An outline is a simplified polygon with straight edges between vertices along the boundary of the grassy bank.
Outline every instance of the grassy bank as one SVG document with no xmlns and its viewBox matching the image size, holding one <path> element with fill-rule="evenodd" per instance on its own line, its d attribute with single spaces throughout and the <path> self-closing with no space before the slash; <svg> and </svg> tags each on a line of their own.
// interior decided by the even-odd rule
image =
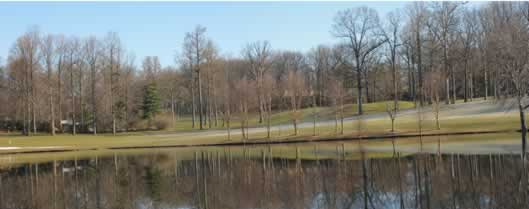
<svg viewBox="0 0 529 209">
<path fill-rule="evenodd" d="M 144 156 L 149 157 L 156 156 L 160 163 L 170 163 L 174 166 L 174 160 L 193 160 L 196 153 L 205 152 L 212 157 L 249 158 L 262 159 L 263 155 L 268 157 L 294 159 L 298 158 L 305 159 L 339 159 L 354 160 L 361 159 L 363 155 L 368 158 L 389 158 L 394 157 L 394 153 L 399 153 L 400 156 L 417 153 L 443 154 L 452 154 L 456 153 L 465 154 L 517 154 L 520 150 L 520 143 L 517 133 L 499 133 L 497 134 L 463 135 L 455 136 L 437 136 L 402 138 L 398 140 L 385 139 L 379 140 L 373 140 L 337 141 L 321 143 L 309 143 L 279 144 L 263 146 L 220 146 L 198 147 L 170 147 L 155 149 L 142 148 L 128 149 L 103 149 L 83 150 L 72 152 L 50 152 L 28 153 L 12 155 L 0 155 L 0 169 L 27 163 L 39 163 L 79 159 L 87 159 L 119 157 L 125 155 Z"/>
<path fill-rule="evenodd" d="M 310 107 L 299 110 L 299 122 L 308 122 L 313 121 L 314 114 L 315 112 L 319 121 L 331 120 L 335 118 L 337 114 L 335 107 L 318 107 L 314 108 Z M 198 118 L 197 120 L 195 129 L 192 128 L 192 117 L 180 117 L 175 124 L 167 128 L 167 130 L 176 131 L 194 131 L 198 130 Z M 270 122 L 272 126 L 282 125 L 283 124 L 290 124 L 292 120 L 290 111 L 286 110 L 287 111 L 277 112 L 273 113 Z M 377 102 L 373 103 L 368 103 L 363 105 L 364 114 L 382 113 L 386 112 L 386 105 L 392 103 L 384 102 Z M 343 108 L 344 112 L 343 113 L 344 117 L 351 117 L 357 115 L 358 108 L 356 104 L 346 104 Z M 267 122 L 259 123 L 259 115 L 255 113 L 251 113 L 249 116 L 249 127 L 264 127 Z M 221 116 L 218 116 L 217 125 L 215 127 L 214 120 L 212 120 L 211 128 L 209 128 L 209 123 L 204 126 L 205 129 L 216 130 L 223 130 Z M 231 128 L 241 128 L 240 119 L 242 116 L 238 114 L 233 114 L 231 121 Z M 404 101 L 399 101 L 398 105 L 401 110 L 413 109 L 414 105 L 412 102 Z M 171 121 L 171 116 L 166 115 L 162 117 L 167 121 Z M 209 121 L 205 120 L 207 124 Z"/>
<path fill-rule="evenodd" d="M 250 129 L 249 139 L 243 141 L 249 143 L 277 142 L 304 141 L 334 139 L 353 139 L 361 137 L 407 136 L 421 134 L 429 135 L 468 132 L 497 131 L 514 132 L 518 130 L 518 119 L 516 113 L 491 114 L 464 116 L 456 116 L 441 118 L 441 129 L 436 131 L 435 124 L 429 112 L 423 115 L 420 127 L 418 120 L 418 115 L 414 113 L 398 117 L 396 123 L 396 132 L 390 133 L 391 125 L 389 119 L 384 117 L 375 119 L 355 120 L 344 123 L 344 135 L 340 133 L 340 124 L 338 124 L 338 132 L 335 132 L 335 126 L 332 122 L 317 126 L 315 135 L 313 127 L 300 128 L 296 137 L 293 130 L 287 126 L 273 128 L 271 132 L 272 138 L 267 139 L 265 129 Z M 160 132 L 145 132 L 123 133 L 116 136 L 108 135 L 96 135 L 98 136 L 80 134 L 75 136 L 65 134 L 54 136 L 43 135 L 27 137 L 23 136 L 0 136 L 0 153 L 26 152 L 41 151 L 81 150 L 135 147 L 191 146 L 196 145 L 239 143 L 243 142 L 239 129 L 233 128 L 230 140 L 227 139 L 226 130 L 212 130 L 201 132 L 190 132 L 182 133 L 174 131 Z"/>
</svg>

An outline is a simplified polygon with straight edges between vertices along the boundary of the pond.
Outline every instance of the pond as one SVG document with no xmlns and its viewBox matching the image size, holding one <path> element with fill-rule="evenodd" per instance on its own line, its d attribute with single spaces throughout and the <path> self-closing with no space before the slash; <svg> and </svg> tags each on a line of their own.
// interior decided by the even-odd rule
<svg viewBox="0 0 529 209">
<path fill-rule="evenodd" d="M 22 154 L 0 157 L 0 209 L 28 208 L 49 209 L 78 208 L 164 208 L 241 209 L 245 208 L 292 209 L 407 208 L 527 208 L 529 204 L 526 167 L 518 153 L 505 151 L 506 147 L 513 143 L 508 140 L 498 143 L 475 142 L 470 138 L 463 142 L 452 142 L 450 138 L 437 138 L 411 139 L 395 142 L 391 140 L 379 141 L 375 143 L 366 141 L 235 147 L 181 148 L 126 150 L 98 150 L 81 152 Z M 465 146 L 469 153 L 456 151 Z M 476 143 L 487 148 L 476 148 Z"/>
</svg>

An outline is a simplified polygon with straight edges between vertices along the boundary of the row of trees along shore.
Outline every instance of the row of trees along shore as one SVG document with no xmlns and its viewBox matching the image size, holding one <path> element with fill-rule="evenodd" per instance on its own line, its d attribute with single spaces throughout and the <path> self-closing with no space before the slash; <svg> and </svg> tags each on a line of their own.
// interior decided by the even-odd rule
<svg viewBox="0 0 529 209">
<path fill-rule="evenodd" d="M 357 103 L 357 114 L 363 114 L 362 104 L 386 100 L 386 109 L 392 121 L 396 119 L 400 100 L 413 101 L 418 106 L 430 105 L 437 108 L 440 103 L 453 104 L 458 98 L 468 102 L 477 97 L 492 98 L 514 98 L 520 112 L 521 128 L 525 136 L 524 110 L 529 107 L 525 102 L 529 84 L 529 7 L 528 2 L 493 2 L 471 5 L 460 2 L 411 2 L 403 8 L 390 12 L 382 18 L 373 8 L 361 7 L 341 10 L 335 16 L 329 31 L 336 39 L 335 45 L 316 45 L 308 52 L 274 50 L 268 41 L 248 42 L 238 56 L 222 56 L 213 38 L 208 36 L 206 27 L 198 26 L 186 34 L 175 66 L 161 66 L 157 56 L 142 57 L 141 66 L 136 66 L 133 53 L 125 48 L 117 33 L 109 32 L 105 37 L 66 37 L 60 34 L 45 34 L 35 27 L 20 36 L 13 45 L 7 58 L 0 65 L 0 113 L 3 129 L 21 130 L 24 135 L 32 135 L 38 132 L 65 132 L 65 126 L 70 124 L 69 133 L 115 133 L 124 131 L 166 128 L 181 117 L 190 118 L 190 127 L 201 129 L 219 127 L 229 128 L 234 121 L 240 123 L 243 137 L 247 137 L 247 128 L 252 125 L 270 126 L 272 112 L 288 111 L 296 131 L 302 107 L 334 107 L 337 113 L 343 112 L 343 103 Z M 248 124 L 251 115 L 258 115 L 258 124 Z M 160 115 L 169 116 L 169 121 L 158 119 Z"/>
</svg>

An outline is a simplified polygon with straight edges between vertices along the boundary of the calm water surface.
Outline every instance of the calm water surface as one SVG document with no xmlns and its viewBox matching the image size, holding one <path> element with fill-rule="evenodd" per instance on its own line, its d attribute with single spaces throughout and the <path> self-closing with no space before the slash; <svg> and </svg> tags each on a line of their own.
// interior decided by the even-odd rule
<svg viewBox="0 0 529 209">
<path fill-rule="evenodd" d="M 314 209 L 318 208 L 341 209 L 366 208 L 372 209 L 397 208 L 431 209 L 444 208 L 529 208 L 527 177 L 520 155 L 501 152 L 466 154 L 455 154 L 441 150 L 445 142 L 432 140 L 422 144 L 409 142 L 405 145 L 397 144 L 395 150 L 375 152 L 371 149 L 359 149 L 363 145 L 356 143 L 332 143 L 279 146 L 239 147 L 228 147 L 201 149 L 166 149 L 126 151 L 104 151 L 89 153 L 76 153 L 37 155 L 21 163 L 13 163 L 15 159 L 23 159 L 28 156 L 4 156 L 0 170 L 0 208 L 9 209 L 118 208 L 161 208 L 240 209 L 252 208 L 275 209 Z M 392 143 L 386 142 L 378 146 L 385 147 L 394 147 Z M 416 152 L 410 152 L 408 147 L 416 147 Z"/>
</svg>

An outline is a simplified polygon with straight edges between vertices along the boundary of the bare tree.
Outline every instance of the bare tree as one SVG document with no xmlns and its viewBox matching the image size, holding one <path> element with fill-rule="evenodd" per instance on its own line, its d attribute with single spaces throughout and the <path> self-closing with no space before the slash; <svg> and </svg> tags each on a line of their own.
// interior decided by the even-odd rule
<svg viewBox="0 0 529 209">
<path fill-rule="evenodd" d="M 294 131 L 294 135 L 298 135 L 298 122 L 303 113 L 299 111 L 301 107 L 303 97 L 307 94 L 305 80 L 303 74 L 299 71 L 290 70 L 292 71 L 289 71 L 284 85 L 285 89 L 285 94 L 290 100 L 290 116 L 293 123 Z"/>
<path fill-rule="evenodd" d="M 71 115 L 70 116 L 72 128 L 72 135 L 75 135 L 77 131 L 76 110 L 76 97 L 75 90 L 76 90 L 75 86 L 76 84 L 80 85 L 80 83 L 75 81 L 75 70 L 76 68 L 80 71 L 81 68 L 79 60 L 79 56 L 80 44 L 78 39 L 74 38 L 69 40 L 68 45 L 68 49 L 67 51 L 69 55 L 68 58 L 68 67 L 70 83 L 69 89 L 70 91 L 70 105 L 71 103 L 70 111 Z"/>
<path fill-rule="evenodd" d="M 58 35 L 60 36 L 56 36 L 57 52 L 58 60 L 56 64 L 57 66 L 57 100 L 58 106 L 57 104 L 59 122 L 59 126 L 58 126 L 61 133 L 65 132 L 64 131 L 64 128 L 62 123 L 63 117 L 63 108 L 62 106 L 64 97 L 63 94 L 63 74 L 64 68 L 66 64 L 67 54 L 67 44 L 65 39 L 64 36 Z"/>
<path fill-rule="evenodd" d="M 231 141 L 231 129 L 232 109 L 232 105 L 234 96 L 232 95 L 233 85 L 233 81 L 232 83 L 229 67 L 231 67 L 228 63 L 224 63 L 222 70 L 223 72 L 221 75 L 223 79 L 222 85 L 223 107 L 223 119 L 227 132 L 227 139 Z"/>
<path fill-rule="evenodd" d="M 373 9 L 365 7 L 359 7 L 357 8 L 349 9 L 338 12 L 337 16 L 335 17 L 332 32 L 334 36 L 345 40 L 352 51 L 354 59 L 354 70 L 356 73 L 358 96 L 357 94 L 358 113 L 359 115 L 363 114 L 362 103 L 362 73 L 365 69 L 366 65 L 366 60 L 370 54 L 371 54 L 378 48 L 384 44 L 386 40 L 382 33 L 377 12 Z"/>
<path fill-rule="evenodd" d="M 399 12 L 395 11 L 388 14 L 388 22 L 389 24 L 384 34 L 385 34 L 387 42 L 389 54 L 389 62 L 391 67 L 392 85 L 392 90 L 393 104 L 391 108 L 387 107 L 387 111 L 390 116 L 391 121 L 392 125 L 391 131 L 394 132 L 395 128 L 394 124 L 396 119 L 399 107 L 398 106 L 399 95 L 398 80 L 401 80 L 398 76 L 398 65 L 397 61 L 398 55 L 397 57 L 398 50 L 401 45 L 399 37 L 399 33 L 401 21 L 400 19 Z"/>
<path fill-rule="evenodd" d="M 476 10 L 465 13 L 463 17 L 463 24 L 461 24 L 462 29 L 460 33 L 458 33 L 461 44 L 462 45 L 461 56 L 460 58 L 463 59 L 464 71 L 464 102 L 472 101 L 474 96 L 473 92 L 474 90 L 474 82 L 472 68 L 471 63 L 474 56 L 474 50 L 476 46 L 478 29 L 477 12 Z"/>
<path fill-rule="evenodd" d="M 441 42 L 441 46 L 443 53 L 443 67 L 446 77 L 446 102 L 454 104 L 456 100 L 455 73 L 454 68 L 449 57 L 451 46 L 453 41 L 452 37 L 457 29 L 459 23 L 458 14 L 460 3 L 458 2 L 440 2 L 432 4 L 434 8 L 433 15 L 433 21 L 428 22 L 430 28 L 434 35 L 438 37 Z M 451 88 L 452 92 L 449 92 Z"/>
<path fill-rule="evenodd" d="M 267 138 L 271 139 L 271 130 L 272 110 L 272 104 L 273 98 L 277 89 L 276 86 L 276 82 L 273 78 L 271 74 L 272 73 L 267 72 L 263 74 L 261 88 L 263 96 L 263 103 L 264 109 L 266 114 Z"/>
<path fill-rule="evenodd" d="M 257 93 L 258 104 L 259 116 L 259 123 L 263 123 L 263 112 L 265 112 L 265 105 L 263 91 L 263 84 L 264 74 L 269 70 L 270 66 L 269 60 L 271 55 L 271 47 L 269 41 L 257 41 L 259 42 L 250 43 L 244 48 L 242 53 L 249 65 L 251 76 L 256 82 L 257 88 L 256 87 Z"/>
<path fill-rule="evenodd" d="M 199 25 L 197 25 L 193 31 L 186 33 L 184 41 L 184 52 L 186 55 L 186 57 L 190 59 L 189 62 L 191 70 L 195 73 L 197 77 L 198 99 L 199 123 L 200 121 L 199 127 L 202 131 L 205 120 L 204 119 L 204 111 L 202 91 L 202 83 L 201 72 L 202 65 L 205 60 L 204 53 L 207 43 L 206 32 L 206 28 Z"/>
<path fill-rule="evenodd" d="M 109 32 L 105 38 L 106 50 L 106 54 L 108 73 L 109 79 L 108 77 L 109 95 L 110 100 L 109 103 L 111 116 L 112 126 L 112 132 L 115 136 L 117 132 L 117 115 L 118 111 L 116 105 L 117 101 L 115 97 L 119 88 L 118 84 L 120 65 L 122 53 L 122 49 L 121 42 L 117 33 L 113 32 Z"/>
<path fill-rule="evenodd" d="M 416 65 L 417 73 L 417 87 L 414 86 L 415 92 L 414 99 L 418 98 L 420 106 L 423 106 L 424 101 L 424 97 L 422 93 L 423 85 L 423 74 L 422 49 L 423 41 L 422 32 L 427 19 L 426 18 L 428 14 L 427 13 L 425 2 L 413 2 L 408 8 L 408 15 L 410 19 L 409 24 L 411 32 L 409 41 L 410 51 L 407 52 L 411 54 L 408 59 Z"/>
<path fill-rule="evenodd" d="M 216 47 L 212 40 L 208 40 L 204 52 L 204 65 L 203 70 L 205 75 L 206 87 L 206 97 L 205 97 L 207 109 L 208 126 L 210 129 L 214 123 L 216 128 L 218 124 L 218 106 L 217 102 L 218 74 L 220 63 L 217 46 Z"/>
<path fill-rule="evenodd" d="M 525 117 L 525 111 L 529 106 L 527 102 L 527 96 L 529 92 L 529 86 L 527 81 L 529 78 L 529 14 L 528 16 L 529 6 L 525 4 L 509 2 L 497 3 L 492 6 L 497 6 L 497 17 L 494 24 L 495 41 L 499 42 L 496 52 L 496 56 L 499 57 L 498 63 L 501 67 L 501 82 L 504 95 L 514 98 L 515 104 L 518 108 L 519 113 L 522 139 L 522 155 L 525 160 L 527 140 L 527 127 Z"/>
<path fill-rule="evenodd" d="M 238 108 L 239 106 L 239 117 L 241 129 L 242 139 L 245 140 L 249 139 L 248 132 L 248 125 L 249 117 L 248 119 L 250 93 L 250 89 L 251 85 L 249 81 L 245 75 L 242 78 L 237 81 L 236 85 L 238 101 L 239 101 Z"/>
<path fill-rule="evenodd" d="M 53 86 L 53 68 L 56 56 L 56 48 L 53 35 L 48 35 L 43 38 L 41 45 L 41 50 L 43 58 L 44 64 L 46 66 L 47 76 L 47 81 L 46 85 L 48 86 L 48 94 L 49 100 L 48 98 L 49 104 L 49 125 L 50 131 L 49 129 L 51 135 L 55 135 L 55 109 L 54 104 L 55 106 L 54 98 L 55 94 Z"/>
<path fill-rule="evenodd" d="M 440 107 L 441 109 L 440 98 L 441 91 L 443 84 L 442 74 L 439 70 L 435 70 L 425 75 L 426 79 L 425 80 L 427 85 L 425 87 L 425 92 L 428 97 L 430 100 L 432 111 L 434 118 L 437 130 L 441 130 L 440 121 Z"/>
<path fill-rule="evenodd" d="M 91 117 L 92 123 L 92 132 L 95 136 L 97 133 L 97 129 L 98 111 L 97 106 L 96 87 L 98 68 L 99 57 L 101 52 L 100 43 L 95 37 L 91 37 L 84 41 L 84 47 L 83 47 L 87 64 L 88 64 L 90 71 L 90 100 L 92 119 Z"/>
<path fill-rule="evenodd" d="M 19 61 L 19 66 L 14 69 L 19 69 L 23 75 L 23 82 L 20 86 L 23 90 L 23 94 L 25 110 L 24 114 L 23 133 L 30 136 L 31 128 L 32 126 L 33 130 L 34 135 L 37 131 L 36 122 L 36 97 L 35 93 L 36 89 L 35 85 L 36 83 L 36 71 L 38 70 L 40 57 L 39 53 L 40 33 L 37 28 L 32 28 L 22 36 L 18 38 L 14 46 L 11 51 L 10 59 L 13 61 Z"/>
<path fill-rule="evenodd" d="M 335 122 L 335 134 L 338 134 L 338 120 L 340 120 L 340 132 L 343 136 L 344 130 L 344 101 L 345 93 L 343 85 L 341 81 L 333 77 L 329 78 L 329 86 L 330 87 L 326 88 L 327 94 L 331 98 L 332 104 L 334 110 Z"/>
</svg>

